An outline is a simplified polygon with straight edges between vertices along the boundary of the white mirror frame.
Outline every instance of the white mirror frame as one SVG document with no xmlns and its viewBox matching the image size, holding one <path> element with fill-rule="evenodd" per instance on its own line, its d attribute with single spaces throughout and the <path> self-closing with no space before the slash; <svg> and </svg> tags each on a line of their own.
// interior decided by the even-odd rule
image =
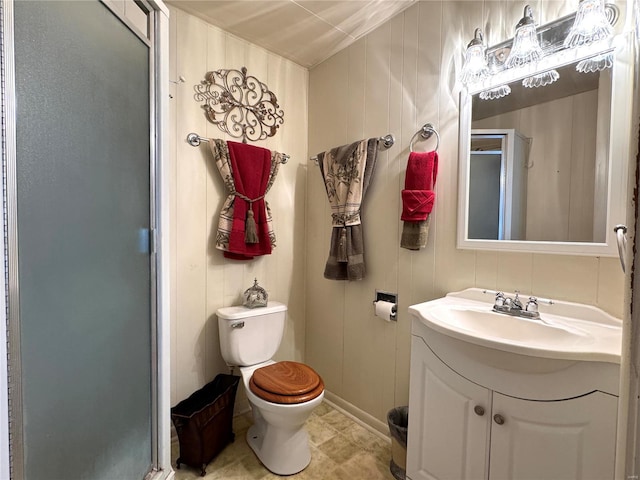
<svg viewBox="0 0 640 480">
<path fill-rule="evenodd" d="M 634 75 L 633 53 L 634 45 L 632 31 L 616 36 L 596 49 L 592 47 L 584 47 L 563 51 L 544 58 L 535 65 L 502 71 L 482 83 L 463 88 L 460 94 L 458 217 L 457 234 L 457 247 L 462 249 L 512 251 L 597 256 L 618 256 L 616 235 L 613 229 L 615 225 L 625 223 L 627 208 L 631 207 L 631 201 L 628 197 L 628 177 L 629 173 L 632 114 L 633 106 L 629 96 L 632 90 Z M 468 209 L 470 141 L 472 116 L 471 101 L 473 95 L 490 88 L 520 80 L 536 73 L 564 66 L 615 49 L 615 57 L 612 76 L 611 122 L 609 127 L 607 216 L 605 243 L 493 240 L 476 240 L 468 238 Z"/>
</svg>

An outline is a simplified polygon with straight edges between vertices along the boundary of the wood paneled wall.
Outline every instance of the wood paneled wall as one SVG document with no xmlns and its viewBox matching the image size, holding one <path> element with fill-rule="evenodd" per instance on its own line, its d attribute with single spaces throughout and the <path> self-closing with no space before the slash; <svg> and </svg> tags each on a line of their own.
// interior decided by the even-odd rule
<svg viewBox="0 0 640 480">
<path fill-rule="evenodd" d="M 464 49 L 478 26 L 483 27 L 490 45 L 510 37 L 526 3 L 531 4 L 539 24 L 575 10 L 575 1 L 501 1 L 421 1 L 310 71 L 309 104 L 309 151 L 311 155 L 358 139 L 393 133 L 398 142 L 381 154 L 362 210 L 368 275 L 363 281 L 350 283 L 326 280 L 323 275 L 331 228 L 329 206 L 319 170 L 310 164 L 307 191 L 307 256 L 305 361 L 320 372 L 328 390 L 356 414 L 385 431 L 387 409 L 408 402 L 411 321 L 406 307 L 472 286 L 531 294 L 598 305 L 615 316 L 623 315 L 624 278 L 617 258 L 606 258 L 460 250 L 456 248 L 458 161 L 458 77 Z M 403 187 L 410 138 L 427 121 L 438 127 L 441 137 L 435 211 L 432 216 L 427 249 L 415 252 L 400 248 L 400 192 Z M 388 323 L 375 316 L 372 304 L 376 289 L 399 293 L 398 323 Z M 417 143 L 419 149 L 433 148 L 434 143 Z"/>
<path fill-rule="evenodd" d="M 462 52 L 477 26 L 482 26 L 491 45 L 511 35 L 526 2 L 532 5 L 540 24 L 576 9 L 574 0 L 492 1 L 430 1 L 420 2 L 310 71 L 233 36 L 179 10 L 171 7 L 171 80 L 184 76 L 187 83 L 172 84 L 170 105 L 173 173 L 171 197 L 172 287 L 171 400 L 174 404 L 227 368 L 220 357 L 215 309 L 237 303 L 241 294 L 257 276 L 272 297 L 289 305 L 286 333 L 278 357 L 304 361 L 319 371 L 333 396 L 373 425 L 384 430 L 387 409 L 408 401 L 410 338 L 410 321 L 407 306 L 474 285 L 594 304 L 615 315 L 622 316 L 624 281 L 617 258 L 606 258 L 456 250 L 458 99 L 457 75 L 461 66 Z M 283 167 L 269 196 L 279 243 L 272 255 L 245 264 L 226 260 L 211 246 L 224 189 L 207 147 L 192 148 L 183 140 L 190 131 L 213 138 L 222 134 L 206 120 L 192 90 L 208 70 L 243 67 L 263 80 L 277 95 L 285 112 L 285 123 L 276 136 L 262 145 L 290 154 L 292 159 Z M 396 135 L 396 145 L 381 154 L 363 210 L 368 276 L 364 281 L 350 283 L 325 280 L 323 274 L 331 229 L 329 208 L 320 172 L 308 157 L 339 144 L 388 133 Z M 426 250 L 414 252 L 399 247 L 401 196 L 410 138 L 427 121 L 437 126 L 442 137 L 436 202 Z M 386 323 L 372 314 L 375 289 L 399 293 L 398 323 Z M 428 148 L 434 144 L 427 142 L 416 147 Z"/>
<path fill-rule="evenodd" d="M 170 101 L 171 153 L 173 168 L 171 198 L 171 245 L 172 253 L 171 290 L 172 320 L 171 343 L 171 403 L 176 403 L 212 379 L 218 373 L 229 371 L 220 356 L 216 308 L 241 303 L 241 295 L 256 277 L 272 298 L 289 306 L 285 335 L 278 357 L 303 360 L 305 328 L 304 313 L 305 222 L 307 139 L 308 70 L 224 32 L 178 9 L 170 8 L 170 78 L 175 81 L 182 75 L 186 83 L 172 84 Z M 289 162 L 282 166 L 267 199 L 272 210 L 277 246 L 271 255 L 248 261 L 228 261 L 214 245 L 218 214 L 226 194 L 208 146 L 192 147 L 185 140 L 188 133 L 195 132 L 202 136 L 232 140 L 205 119 L 204 112 L 194 97 L 194 85 L 199 84 L 206 72 L 226 68 L 240 69 L 243 65 L 276 94 L 285 115 L 283 124 L 275 136 L 258 145 L 289 154 Z"/>
</svg>

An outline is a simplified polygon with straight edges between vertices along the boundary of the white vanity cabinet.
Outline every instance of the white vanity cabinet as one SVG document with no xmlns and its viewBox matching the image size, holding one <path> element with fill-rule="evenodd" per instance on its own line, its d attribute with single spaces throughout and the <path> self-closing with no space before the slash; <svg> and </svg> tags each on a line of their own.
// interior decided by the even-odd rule
<svg viewBox="0 0 640 480">
<path fill-rule="evenodd" d="M 412 340 L 407 469 L 407 479 L 414 480 L 596 480 L 612 479 L 614 474 L 617 396 L 595 391 L 573 398 L 550 401 L 530 400 L 505 395 L 480 385 L 454 371 L 431 350 L 423 338 L 414 334 Z M 521 382 L 528 382 L 527 374 L 522 373 Z"/>
<path fill-rule="evenodd" d="M 505 396 L 494 392 L 493 397 L 489 480 L 522 479 L 554 480 L 571 479 L 614 479 L 615 443 L 617 411 L 617 397 L 600 392 L 594 392 L 581 397 L 559 401 L 530 401 Z M 500 425 L 495 419 L 505 422 Z"/>
<path fill-rule="evenodd" d="M 410 381 L 409 414 L 407 462 L 407 477 L 413 480 L 477 480 L 486 478 L 488 463 L 488 452 L 491 410 L 491 391 L 473 383 L 452 371 L 436 357 L 420 338 L 413 336 L 412 342 Z"/>
</svg>

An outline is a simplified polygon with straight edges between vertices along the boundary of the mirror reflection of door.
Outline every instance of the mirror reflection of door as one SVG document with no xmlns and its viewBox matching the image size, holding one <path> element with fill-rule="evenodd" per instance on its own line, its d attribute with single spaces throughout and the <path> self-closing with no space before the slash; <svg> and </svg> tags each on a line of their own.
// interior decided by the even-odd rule
<svg viewBox="0 0 640 480">
<path fill-rule="evenodd" d="M 469 169 L 469 197 L 468 238 L 482 240 L 524 240 L 526 236 L 527 192 L 527 168 L 528 140 L 513 129 L 479 129 L 472 130 Z"/>
<path fill-rule="evenodd" d="M 473 179 L 469 186 L 469 214 L 468 237 L 474 239 L 500 240 L 504 238 L 504 214 L 503 145 L 504 135 L 472 135 L 469 169 L 469 178 Z"/>
<path fill-rule="evenodd" d="M 527 154 L 528 173 L 526 187 L 528 191 L 525 232 L 517 233 L 506 225 L 512 217 L 507 212 L 511 205 L 506 195 L 504 236 L 484 236 L 480 233 L 474 234 L 471 224 L 477 220 L 469 219 L 468 239 L 488 239 L 556 242 L 604 242 L 606 237 L 608 184 L 608 152 L 612 78 L 610 69 L 600 72 L 585 73 L 577 72 L 574 63 L 558 69 L 561 78 L 552 85 L 541 88 L 524 88 L 520 80 L 510 83 L 511 95 L 495 100 L 481 100 L 477 94 L 472 99 L 472 133 L 478 130 L 514 130 L 531 140 Z M 477 182 L 470 165 L 470 188 Z M 471 158 L 475 151 L 471 146 Z"/>
</svg>

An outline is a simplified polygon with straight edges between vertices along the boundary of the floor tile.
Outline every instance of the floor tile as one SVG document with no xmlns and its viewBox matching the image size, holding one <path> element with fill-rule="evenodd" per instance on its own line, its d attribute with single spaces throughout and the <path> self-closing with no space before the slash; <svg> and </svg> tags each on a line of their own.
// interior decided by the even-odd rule
<svg viewBox="0 0 640 480">
<path fill-rule="evenodd" d="M 374 456 L 366 453 L 359 453 L 350 459 L 335 470 L 336 478 L 342 480 L 364 479 L 373 480 L 394 480 L 394 477 L 390 473 L 388 465 L 384 465 L 378 461 Z"/>
<path fill-rule="evenodd" d="M 324 402 L 323 402 L 312 412 L 312 416 L 317 416 L 321 417 L 333 411 L 334 411 L 334 409 L 328 405 Z"/>
<path fill-rule="evenodd" d="M 337 430 L 342 431 L 348 428 L 355 423 L 345 415 L 340 412 L 336 410 L 332 410 L 332 411 L 322 416 L 322 420 Z"/>
<path fill-rule="evenodd" d="M 381 438 L 358 424 L 354 423 L 340 433 L 348 439 L 348 440 L 357 445 L 362 449 L 376 458 L 379 462 L 386 463 L 391 457 L 391 442 Z"/>
<path fill-rule="evenodd" d="M 389 471 L 389 463 L 391 456 L 390 442 L 371 432 L 326 403 L 322 403 L 313 413 L 306 425 L 309 434 L 312 457 L 310 465 L 300 473 L 285 477 L 276 475 L 266 469 L 257 458 L 246 442 L 246 433 L 253 420 L 250 412 L 234 417 L 233 428 L 236 435 L 235 441 L 227 446 L 206 468 L 206 477 L 200 477 L 200 469 L 183 465 L 181 469 L 176 471 L 176 480 L 277 480 L 285 479 L 298 480 L 394 480 Z M 172 445 L 172 460 L 174 467 L 180 445 L 176 440 Z"/>
<path fill-rule="evenodd" d="M 320 417 L 311 417 L 307 422 L 305 426 L 309 435 L 311 445 L 318 446 L 336 436 L 338 432 L 326 423 L 322 421 Z"/>
<path fill-rule="evenodd" d="M 321 444 L 318 448 L 325 454 L 339 465 L 345 462 L 362 450 L 355 444 L 349 441 L 343 435 L 339 435 Z"/>
<path fill-rule="evenodd" d="M 322 452 L 316 449 L 312 449 L 312 458 L 311 462 L 307 468 L 293 477 L 297 480 L 323 480 L 327 478 L 326 474 L 336 468 L 338 464 Z"/>
<path fill-rule="evenodd" d="M 245 467 L 242 461 L 237 461 L 220 469 L 213 471 L 205 477 L 205 480 L 250 480 L 255 478 Z M 206 471 L 209 472 L 209 467 Z"/>
</svg>

